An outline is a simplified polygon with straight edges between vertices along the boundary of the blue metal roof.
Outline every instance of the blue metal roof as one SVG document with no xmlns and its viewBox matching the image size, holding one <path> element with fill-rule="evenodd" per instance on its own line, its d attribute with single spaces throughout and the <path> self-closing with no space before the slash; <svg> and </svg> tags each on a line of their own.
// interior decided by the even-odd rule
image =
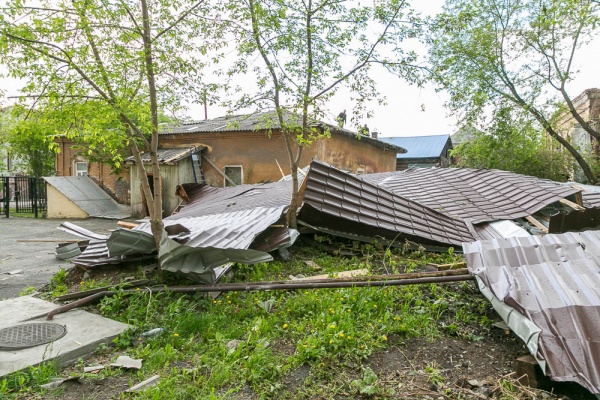
<svg viewBox="0 0 600 400">
<path fill-rule="evenodd" d="M 397 159 L 429 158 L 435 158 L 440 156 L 450 136 L 448 135 L 433 135 L 429 136 L 397 137 L 382 137 L 378 139 L 406 149 L 407 153 L 397 153 Z"/>
</svg>

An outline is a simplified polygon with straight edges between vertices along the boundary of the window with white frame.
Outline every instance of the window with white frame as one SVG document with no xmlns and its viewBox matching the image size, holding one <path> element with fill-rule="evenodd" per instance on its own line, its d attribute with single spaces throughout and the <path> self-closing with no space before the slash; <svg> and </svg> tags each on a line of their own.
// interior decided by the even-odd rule
<svg viewBox="0 0 600 400">
<path fill-rule="evenodd" d="M 86 162 L 75 162 L 75 171 L 74 175 L 77 176 L 87 176 L 88 174 L 88 163 Z"/>
<path fill-rule="evenodd" d="M 243 179 L 242 166 L 240 165 L 233 166 L 225 166 L 224 171 L 225 174 L 229 179 L 235 183 L 235 185 L 230 182 L 229 180 L 225 179 L 224 186 L 227 187 L 232 186 L 239 185 L 243 183 Z"/>
</svg>

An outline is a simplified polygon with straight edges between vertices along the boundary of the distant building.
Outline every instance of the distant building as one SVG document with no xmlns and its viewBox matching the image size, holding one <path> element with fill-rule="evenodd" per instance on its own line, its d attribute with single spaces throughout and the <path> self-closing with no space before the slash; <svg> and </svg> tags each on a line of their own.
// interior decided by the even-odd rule
<svg viewBox="0 0 600 400">
<path fill-rule="evenodd" d="M 580 151 L 587 152 L 594 150 L 596 155 L 600 155 L 598 141 L 590 136 L 575 119 L 570 112 L 565 112 L 559 119 L 557 124 L 559 134 L 565 138 Z M 596 130 L 600 130 L 600 89 L 594 88 L 592 89 L 587 89 L 572 101 L 577 113 Z"/>
<path fill-rule="evenodd" d="M 449 151 L 454 147 L 450 139 L 450 135 L 433 135 L 429 136 L 395 137 L 383 137 L 378 139 L 406 149 L 407 153 L 400 153 L 396 155 L 396 170 L 404 170 L 413 167 L 436 167 L 434 166 L 448 167 L 451 163 Z"/>
</svg>

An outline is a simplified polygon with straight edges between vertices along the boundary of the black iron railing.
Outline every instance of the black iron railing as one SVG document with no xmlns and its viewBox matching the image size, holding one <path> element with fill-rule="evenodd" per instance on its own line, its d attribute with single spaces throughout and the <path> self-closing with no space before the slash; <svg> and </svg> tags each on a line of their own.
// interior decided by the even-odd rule
<svg viewBox="0 0 600 400">
<path fill-rule="evenodd" d="M 0 177 L 0 209 L 3 215 L 7 218 L 13 213 L 18 214 L 22 213 L 34 214 L 35 218 L 42 218 L 47 210 L 47 201 L 46 184 L 44 178 L 39 178 L 23 176 L 15 176 L 13 177 Z"/>
</svg>

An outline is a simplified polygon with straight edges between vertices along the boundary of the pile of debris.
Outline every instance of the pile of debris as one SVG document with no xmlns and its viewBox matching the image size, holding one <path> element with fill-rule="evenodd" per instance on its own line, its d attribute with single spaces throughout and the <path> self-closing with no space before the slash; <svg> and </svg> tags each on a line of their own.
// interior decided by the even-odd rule
<svg viewBox="0 0 600 400">
<path fill-rule="evenodd" d="M 407 242 L 419 245 L 430 251 L 444 251 L 451 247 L 460 248 L 463 243 L 483 239 L 515 237 L 582 229 L 600 225 L 600 208 L 585 208 L 581 188 L 498 170 L 452 169 L 420 169 L 363 175 L 350 174 L 314 160 L 300 186 L 301 205 L 297 217 L 300 229 L 307 232 L 322 232 L 354 240 L 368 242 L 378 241 L 393 246 L 404 246 Z M 164 219 L 165 230 L 158 256 L 164 270 L 183 273 L 201 282 L 214 283 L 230 262 L 253 264 L 272 260 L 271 252 L 291 246 L 300 232 L 289 228 L 286 221 L 291 191 L 291 181 L 284 180 L 277 182 L 221 188 L 197 184 L 178 185 L 177 193 L 187 204 L 177 213 Z M 156 256 L 156 249 L 148 221 L 130 229 L 117 228 L 110 236 L 98 235 L 66 222 L 60 228 L 90 241 L 58 247 L 57 256 L 74 259 L 75 264 L 89 267 Z M 595 192 L 589 199 L 587 205 L 600 205 Z"/>
<path fill-rule="evenodd" d="M 463 247 L 469 270 L 477 279 L 481 290 L 509 326 L 522 337 L 542 367 L 554 380 L 575 380 L 594 393 L 600 393 L 600 349 L 592 334 L 600 329 L 599 263 L 599 232 L 553 234 L 595 228 L 600 225 L 600 192 L 594 188 L 554 182 L 497 170 L 453 169 L 418 169 L 366 175 L 352 175 L 315 160 L 301 181 L 300 192 L 301 204 L 297 216 L 300 231 L 322 232 L 359 241 L 384 243 L 391 246 L 419 245 L 431 252 Z M 178 185 L 177 193 L 186 204 L 179 212 L 164 219 L 165 229 L 158 255 L 148 222 L 143 222 L 132 229 L 118 229 L 109 236 L 97 235 L 66 222 L 60 227 L 87 240 L 76 244 L 58 246 L 57 255 L 66 258 L 75 256 L 73 263 L 88 267 L 158 256 L 164 270 L 182 273 L 201 282 L 214 284 L 233 262 L 252 264 L 273 260 L 270 253 L 292 246 L 300 232 L 287 226 L 291 188 L 290 179 L 277 182 L 221 188 L 195 184 Z"/>
</svg>

